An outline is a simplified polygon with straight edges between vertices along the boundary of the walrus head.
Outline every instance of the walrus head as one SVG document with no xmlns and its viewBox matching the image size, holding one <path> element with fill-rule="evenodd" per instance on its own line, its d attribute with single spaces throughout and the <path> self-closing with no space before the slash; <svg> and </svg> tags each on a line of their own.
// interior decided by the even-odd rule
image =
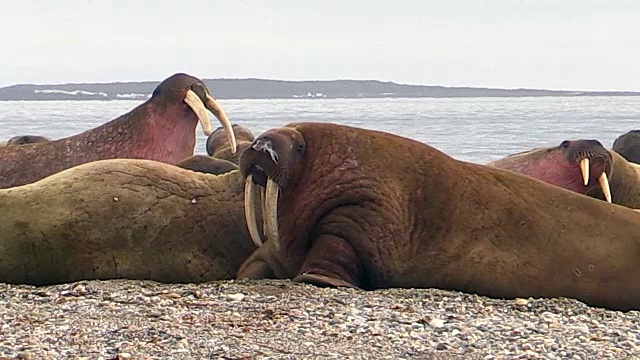
<svg viewBox="0 0 640 360">
<path fill-rule="evenodd" d="M 36 143 L 47 142 L 51 142 L 52 140 L 46 137 L 35 135 L 21 135 L 19 136 L 15 136 L 9 139 L 6 143 L 7 146 L 14 145 L 20 145 Z"/>
<path fill-rule="evenodd" d="M 611 202 L 611 193 L 608 179 L 611 175 L 613 161 L 611 155 L 598 140 L 565 140 L 558 146 L 547 148 L 540 148 L 511 155 L 499 160 L 488 163 L 487 165 L 500 168 L 511 170 L 566 189 L 583 194 L 587 194 L 599 187 L 608 202 Z"/>
<path fill-rule="evenodd" d="M 640 163 L 640 130 L 631 130 L 615 139 L 613 143 L 612 149 L 629 161 L 635 163 Z"/>
<path fill-rule="evenodd" d="M 258 230 L 253 211 L 256 207 L 251 202 L 257 195 L 256 184 L 266 189 L 263 193 L 264 227 L 267 238 L 271 240 L 276 249 L 280 248 L 277 217 L 278 199 L 280 190 L 286 190 L 291 184 L 293 179 L 297 179 L 302 169 L 302 159 L 306 151 L 306 143 L 302 134 L 293 127 L 268 130 L 254 140 L 249 148 L 244 151 L 240 159 L 239 168 L 246 178 L 245 189 L 245 207 L 247 224 L 254 243 L 259 247 L 263 243 Z"/>
<path fill-rule="evenodd" d="M 227 160 L 233 160 L 231 159 L 226 159 L 226 156 L 221 155 L 229 150 L 230 146 L 228 139 L 228 134 L 224 127 L 218 127 L 207 137 L 206 148 L 207 154 L 211 156 L 223 158 Z M 247 128 L 234 123 L 232 127 L 234 132 L 238 150 L 242 151 L 244 148 L 248 147 L 255 138 L 254 134 Z"/>
<path fill-rule="evenodd" d="M 178 73 L 169 77 L 163 81 L 157 86 L 152 95 L 151 100 L 159 99 L 160 100 L 172 99 L 177 97 L 182 99 L 197 116 L 203 130 L 204 134 L 208 136 L 212 134 L 212 126 L 211 121 L 205 110 L 206 108 L 213 113 L 226 131 L 228 141 L 230 145 L 232 153 L 237 152 L 237 145 L 231 123 L 223 109 L 213 97 L 208 88 L 201 80 L 192 76 L 182 73 Z M 171 101 L 166 102 L 171 104 Z"/>
</svg>

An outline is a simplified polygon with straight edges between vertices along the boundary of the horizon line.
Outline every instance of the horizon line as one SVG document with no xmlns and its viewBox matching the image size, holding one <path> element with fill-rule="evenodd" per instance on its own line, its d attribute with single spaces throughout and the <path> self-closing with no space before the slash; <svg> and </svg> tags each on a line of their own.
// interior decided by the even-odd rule
<svg viewBox="0 0 640 360">
<path fill-rule="evenodd" d="M 253 80 L 283 82 L 331 82 L 344 81 L 389 83 L 402 86 L 417 86 L 432 87 L 455 88 L 465 89 L 463 88 L 494 90 L 516 90 L 539 91 L 578 92 L 640 92 L 640 89 L 636 90 L 615 90 L 562 88 L 538 88 L 516 87 L 493 87 L 477 85 L 438 85 L 428 84 L 402 83 L 389 80 L 369 79 L 350 79 L 346 78 L 326 79 L 309 79 L 299 80 L 249 77 L 232 77 L 210 78 L 199 78 L 204 81 L 209 80 L 215 81 L 218 80 L 228 81 L 241 80 Z M 159 83 L 165 79 L 160 80 L 138 80 L 124 81 L 120 80 L 112 81 L 76 82 L 40 83 L 16 83 L 8 85 L 0 85 L 0 89 L 15 86 L 46 86 L 50 85 L 54 86 L 67 85 L 97 85 L 133 83 L 144 83 L 146 82 Z"/>
</svg>

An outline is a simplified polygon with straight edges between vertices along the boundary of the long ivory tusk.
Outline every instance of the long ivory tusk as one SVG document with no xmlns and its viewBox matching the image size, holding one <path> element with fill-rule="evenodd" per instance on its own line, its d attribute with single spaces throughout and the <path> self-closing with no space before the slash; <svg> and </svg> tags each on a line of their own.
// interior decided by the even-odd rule
<svg viewBox="0 0 640 360">
<path fill-rule="evenodd" d="M 212 126 L 211 121 L 206 111 L 205 106 L 196 93 L 192 90 L 188 90 L 186 95 L 184 101 L 194 112 L 197 116 L 202 128 L 205 135 L 208 136 L 212 133 Z"/>
<path fill-rule="evenodd" d="M 277 183 L 270 178 L 268 178 L 265 197 L 265 211 L 264 216 L 266 220 L 266 227 L 267 239 L 273 242 L 273 244 L 276 250 L 280 250 L 280 244 L 278 228 L 277 208 L 278 204 L 279 188 Z"/>
<path fill-rule="evenodd" d="M 257 186 L 253 183 L 252 179 L 252 175 L 248 175 L 245 182 L 244 195 L 244 205 L 245 217 L 247 225 L 251 238 L 255 245 L 259 247 L 263 245 L 263 243 L 257 226 L 257 222 L 255 214 L 255 202 Z"/>
<path fill-rule="evenodd" d="M 264 216 L 265 212 L 265 189 L 261 187 L 260 186 L 261 192 L 260 191 L 261 199 L 261 206 L 263 217 L 263 235 L 267 235 L 266 231 L 267 227 L 266 222 L 266 217 Z"/>
<path fill-rule="evenodd" d="M 589 169 L 589 158 L 585 158 L 580 161 L 579 165 L 582 173 L 584 184 L 585 186 L 588 185 L 589 181 L 590 174 Z"/>
<path fill-rule="evenodd" d="M 605 172 L 603 172 L 600 176 L 598 180 L 602 191 L 605 197 L 606 201 L 610 203 L 612 202 L 612 198 L 608 178 Z"/>
<path fill-rule="evenodd" d="M 213 97 L 207 94 L 205 101 L 205 105 L 216 117 L 220 122 L 227 134 L 228 140 L 231 146 L 231 150 L 232 154 L 235 154 L 237 150 L 237 144 L 234 132 L 231 123 L 223 109 Z"/>
</svg>

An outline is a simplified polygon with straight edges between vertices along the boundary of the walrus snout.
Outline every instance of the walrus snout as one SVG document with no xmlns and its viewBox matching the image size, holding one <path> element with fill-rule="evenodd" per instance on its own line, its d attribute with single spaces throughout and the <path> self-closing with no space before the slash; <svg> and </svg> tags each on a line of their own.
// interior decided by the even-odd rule
<svg viewBox="0 0 640 360">
<path fill-rule="evenodd" d="M 608 179 L 611 173 L 612 165 L 613 161 L 611 155 L 599 140 L 589 139 L 582 139 L 572 141 L 566 140 L 561 143 L 559 147 L 563 149 L 568 160 L 572 164 L 578 164 L 585 188 L 591 183 L 597 181 L 604 195 L 607 202 L 612 202 L 609 181 Z"/>
<path fill-rule="evenodd" d="M 279 156 L 273 146 L 271 139 L 262 137 L 257 139 L 253 143 L 251 147 L 257 151 L 261 151 L 266 153 L 270 156 L 272 161 L 277 164 L 279 161 Z"/>
<path fill-rule="evenodd" d="M 237 149 L 236 141 L 230 120 L 223 109 L 218 103 L 202 80 L 190 75 L 183 73 L 177 73 L 162 81 L 152 93 L 152 99 L 165 98 L 167 97 L 175 99 L 176 96 L 182 96 L 182 101 L 187 104 L 196 115 L 204 133 L 207 137 L 213 132 L 211 121 L 205 110 L 206 109 L 212 112 L 227 132 L 229 142 L 231 146 L 232 153 L 235 153 Z"/>
</svg>

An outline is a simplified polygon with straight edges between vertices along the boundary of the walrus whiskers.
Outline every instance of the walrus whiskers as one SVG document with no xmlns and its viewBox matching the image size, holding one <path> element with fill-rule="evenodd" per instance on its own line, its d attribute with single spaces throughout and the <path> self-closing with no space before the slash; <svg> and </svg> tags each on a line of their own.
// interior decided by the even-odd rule
<svg viewBox="0 0 640 360">
<path fill-rule="evenodd" d="M 184 101 L 194 112 L 198 118 L 203 130 L 204 134 L 208 137 L 212 132 L 212 126 L 211 121 L 205 110 L 204 104 L 193 90 L 188 90 L 185 96 Z M 225 122 L 221 120 L 221 122 Z"/>
<path fill-rule="evenodd" d="M 222 108 L 214 98 L 210 95 L 206 94 L 205 102 L 205 106 L 215 115 L 222 124 L 228 137 L 231 149 L 231 153 L 235 154 L 237 150 L 237 144 L 232 125 L 226 114 Z M 209 128 L 209 133 L 205 135 L 209 136 L 213 132 Z"/>
</svg>

